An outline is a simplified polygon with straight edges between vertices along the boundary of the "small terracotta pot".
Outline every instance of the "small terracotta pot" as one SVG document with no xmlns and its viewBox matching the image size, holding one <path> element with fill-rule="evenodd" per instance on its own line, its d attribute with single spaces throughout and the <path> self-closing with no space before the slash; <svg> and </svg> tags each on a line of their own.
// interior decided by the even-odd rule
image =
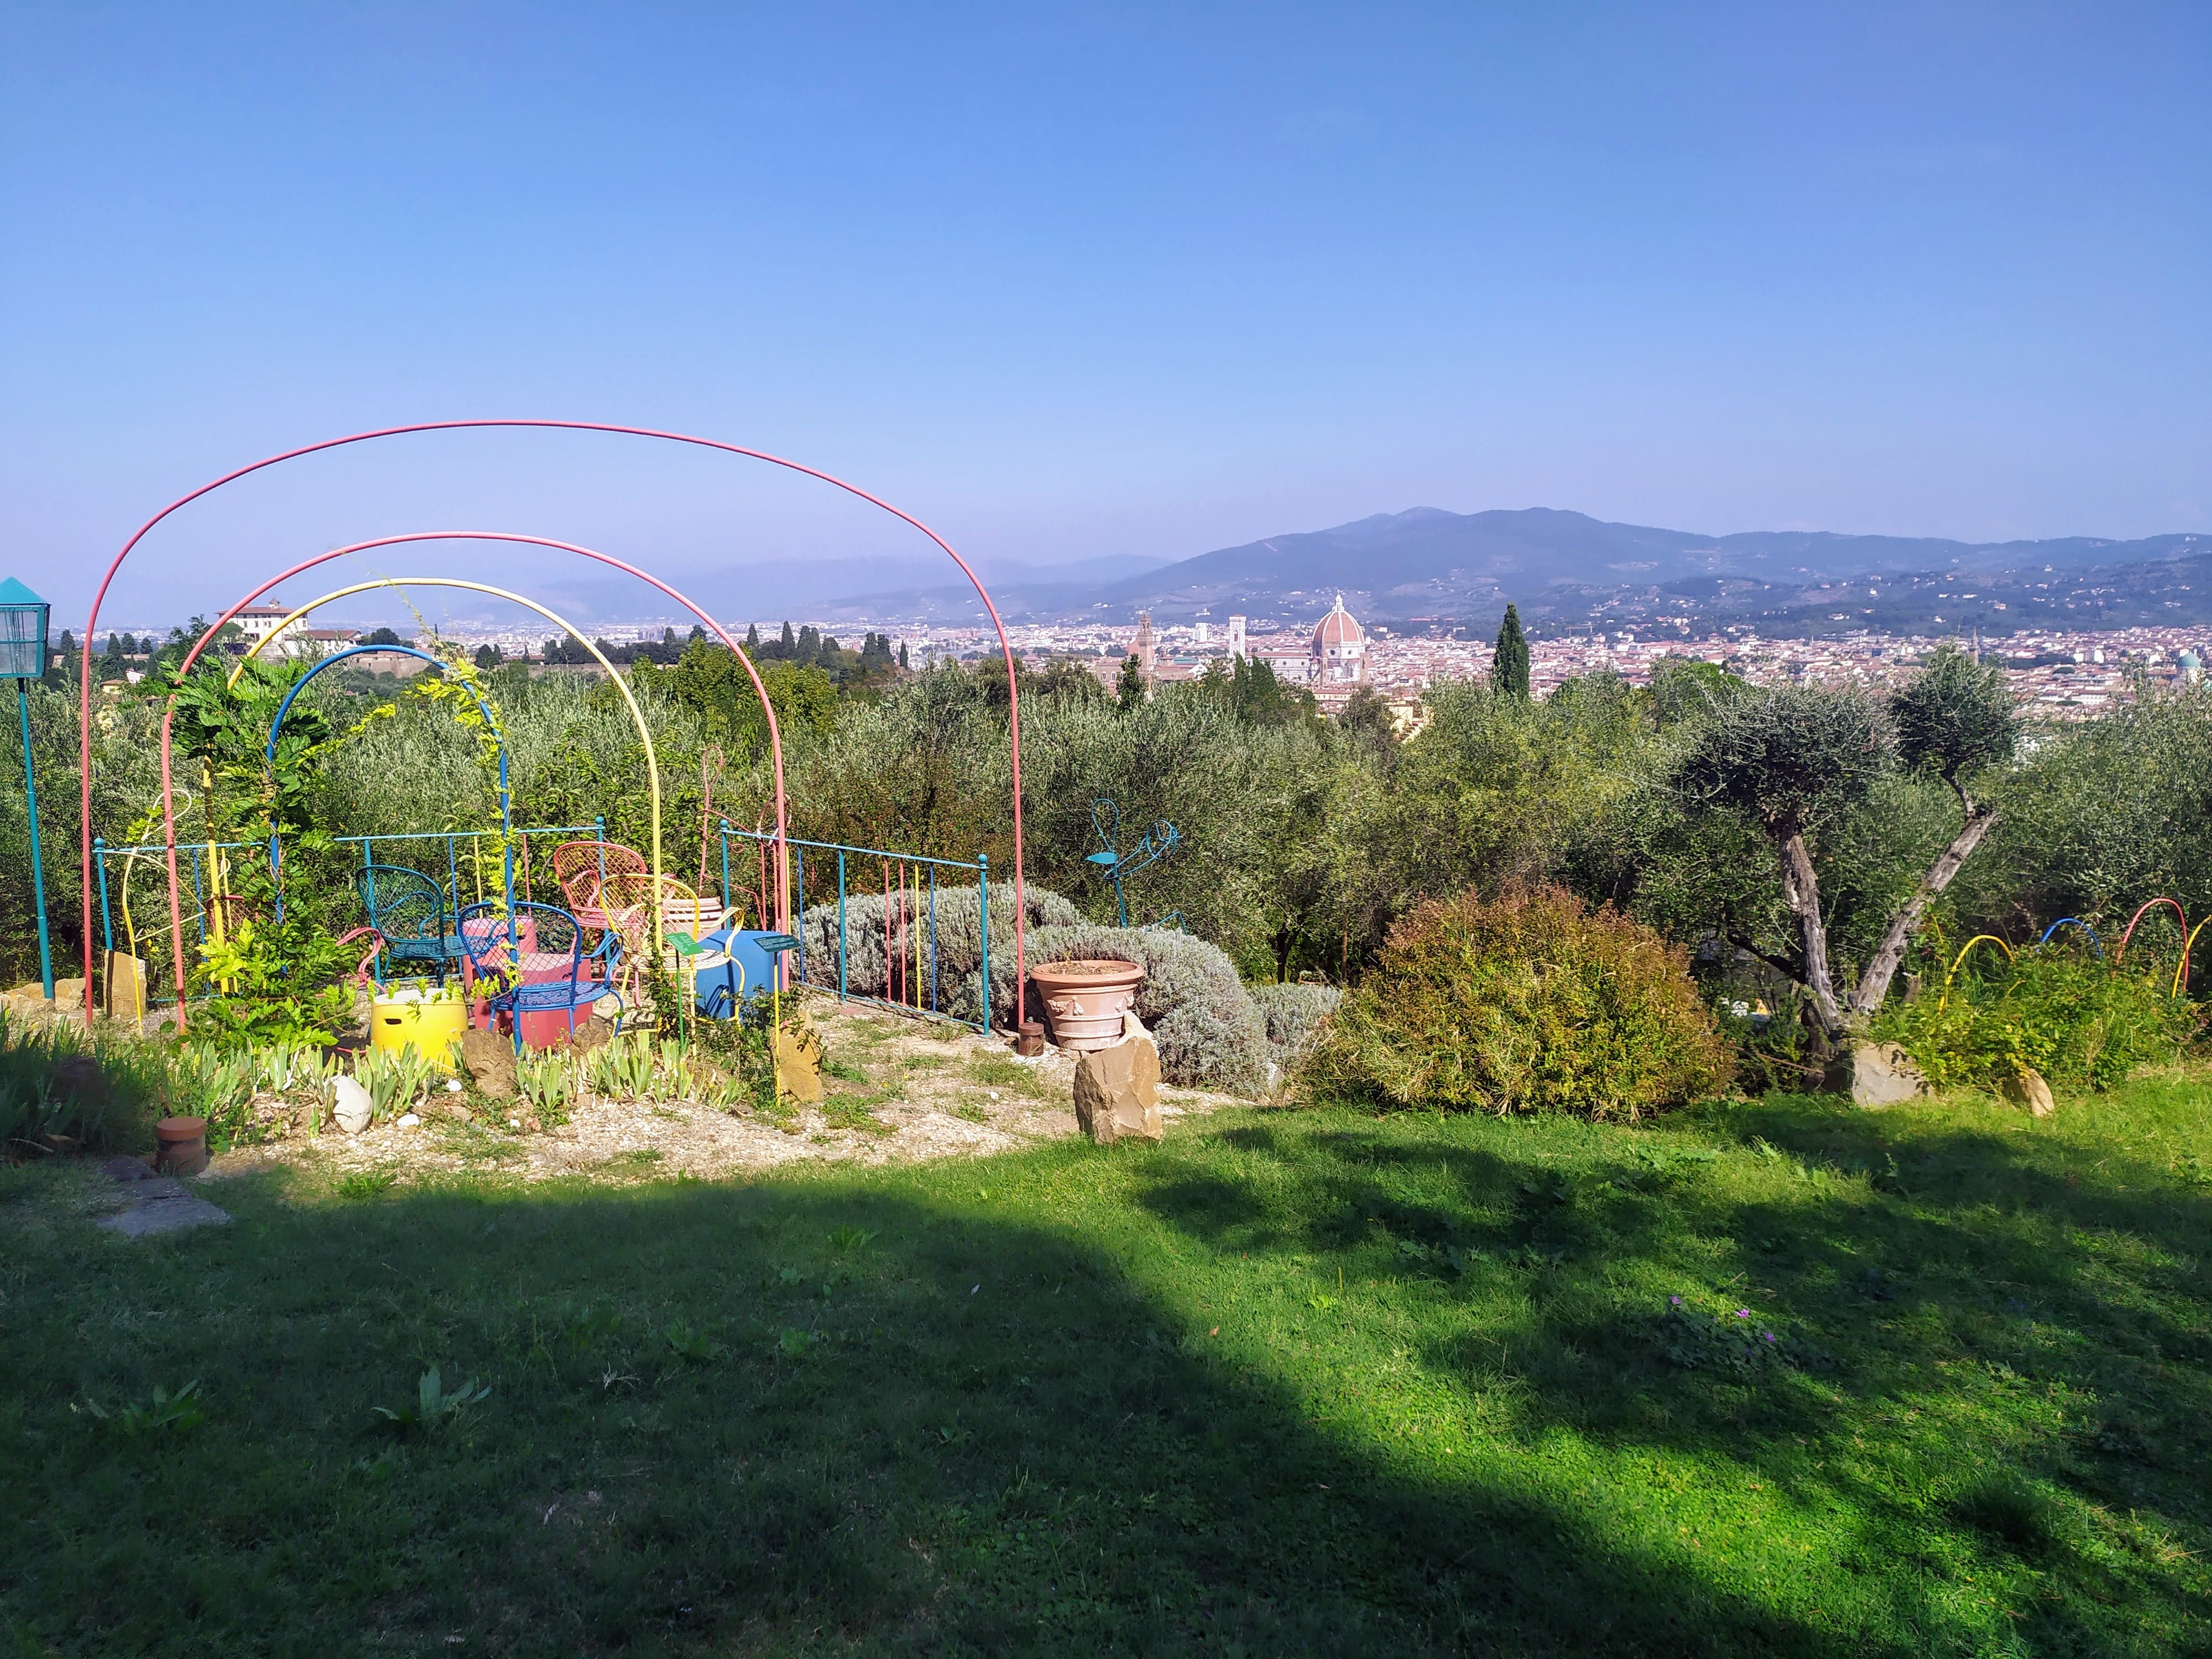
<svg viewBox="0 0 2212 1659">
<path fill-rule="evenodd" d="M 1027 1020 L 1021 1023 L 1014 1044 L 1015 1053 L 1024 1057 L 1035 1057 L 1042 1054 L 1046 1045 L 1045 1029 L 1041 1021 Z"/>
<path fill-rule="evenodd" d="M 156 1124 L 157 1147 L 155 1169 L 171 1175 L 193 1176 L 205 1170 L 210 1161 L 206 1142 L 206 1119 L 199 1117 L 166 1117 Z"/>
<path fill-rule="evenodd" d="M 1146 972 L 1140 965 L 1114 959 L 1081 959 L 1036 965 L 1030 974 L 1058 1046 L 1079 1052 L 1102 1050 L 1121 1040 L 1123 1013 L 1133 1006 Z"/>
</svg>

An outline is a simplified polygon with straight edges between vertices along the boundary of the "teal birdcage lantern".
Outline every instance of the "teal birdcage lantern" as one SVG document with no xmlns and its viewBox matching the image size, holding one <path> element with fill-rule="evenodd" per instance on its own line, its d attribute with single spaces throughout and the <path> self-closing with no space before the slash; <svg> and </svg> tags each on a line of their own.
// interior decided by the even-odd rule
<svg viewBox="0 0 2212 1659">
<path fill-rule="evenodd" d="M 51 606 L 17 579 L 0 580 L 0 677 L 13 678 L 17 686 L 32 870 L 42 981 L 46 999 L 51 1003 L 55 991 L 45 897 L 35 789 L 34 765 L 27 692 L 28 682 L 43 679 L 48 663 L 48 630 Z"/>
<path fill-rule="evenodd" d="M 48 663 L 48 629 L 51 606 L 18 580 L 10 578 L 0 581 L 0 676 L 21 680 L 43 678 Z"/>
</svg>

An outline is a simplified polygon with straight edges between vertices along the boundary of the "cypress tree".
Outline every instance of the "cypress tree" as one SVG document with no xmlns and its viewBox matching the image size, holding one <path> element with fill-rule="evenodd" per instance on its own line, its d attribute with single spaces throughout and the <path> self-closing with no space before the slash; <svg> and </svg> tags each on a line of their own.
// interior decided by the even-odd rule
<svg viewBox="0 0 2212 1659">
<path fill-rule="evenodd" d="M 1530 696 L 1530 653 L 1516 605 L 1509 602 L 1497 637 L 1491 673 L 1492 687 L 1496 692 L 1523 698 Z"/>
<path fill-rule="evenodd" d="M 750 658 L 757 659 L 760 650 L 760 638 L 757 623 L 750 623 L 748 628 L 743 647 L 744 653 Z"/>
<path fill-rule="evenodd" d="M 1116 686 L 1116 696 L 1119 706 L 1126 711 L 1145 702 L 1146 692 L 1145 681 L 1139 659 L 1132 653 L 1123 662 Z"/>
</svg>

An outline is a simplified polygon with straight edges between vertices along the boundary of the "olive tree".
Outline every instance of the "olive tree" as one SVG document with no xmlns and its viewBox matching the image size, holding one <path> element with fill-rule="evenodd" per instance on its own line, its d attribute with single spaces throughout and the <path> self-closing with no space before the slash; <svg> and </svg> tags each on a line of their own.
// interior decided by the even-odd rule
<svg viewBox="0 0 2212 1659">
<path fill-rule="evenodd" d="M 1878 776 L 1894 764 L 1897 738 L 1883 709 L 1862 695 L 1791 687 L 1740 699 L 1716 709 L 1676 765 L 1674 787 L 1692 809 L 1729 808 L 1742 813 L 1758 824 L 1778 854 L 1782 890 L 1800 934 L 1800 960 L 1776 961 L 1740 934 L 1734 942 L 1756 953 L 1805 988 L 1823 1030 L 1832 1036 L 1841 1035 L 1847 1022 L 1832 983 L 1818 880 L 1806 837 L 1866 799 Z"/>
<path fill-rule="evenodd" d="M 1800 937 L 1798 960 L 1777 961 L 1738 933 L 1731 938 L 1803 986 L 1824 1034 L 1834 1039 L 1873 1012 L 1887 994 L 1912 928 L 1935 897 L 1943 891 L 1997 819 L 1996 809 L 1975 797 L 1969 786 L 1978 775 L 2012 757 L 2018 725 L 2002 674 L 1948 647 L 1884 706 L 1861 694 L 1803 688 L 1771 690 L 1717 705 L 1679 760 L 1671 780 L 1676 793 L 1691 808 L 1734 808 L 1758 824 L 1777 853 L 1783 894 Z M 1808 839 L 1863 803 L 1884 777 L 1900 765 L 1942 780 L 1961 803 L 1962 826 L 1894 911 L 1856 981 L 1841 994 L 1834 984 L 1819 882 Z"/>
<path fill-rule="evenodd" d="M 1896 732 L 1899 757 L 1906 765 L 1942 780 L 1959 799 L 1961 828 L 1922 878 L 1911 896 L 1893 915 L 1851 998 L 1851 1013 L 1863 1018 L 1879 1006 L 1902 959 L 1910 934 L 1931 902 L 1946 889 L 1998 820 L 1998 808 L 1972 794 L 1969 782 L 2013 759 L 2020 735 L 2018 714 L 2001 668 L 1978 663 L 1953 646 L 1941 649 L 1917 677 L 1889 698 L 1888 713 Z"/>
</svg>

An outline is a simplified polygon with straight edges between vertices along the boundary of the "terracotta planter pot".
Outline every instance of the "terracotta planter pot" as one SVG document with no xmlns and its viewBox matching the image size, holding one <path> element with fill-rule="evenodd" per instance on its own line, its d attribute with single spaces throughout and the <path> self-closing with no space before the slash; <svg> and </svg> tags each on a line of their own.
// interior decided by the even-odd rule
<svg viewBox="0 0 2212 1659">
<path fill-rule="evenodd" d="M 1140 965 L 1113 959 L 1080 959 L 1036 965 L 1030 975 L 1052 1028 L 1054 1042 L 1064 1048 L 1082 1052 L 1102 1050 L 1121 1040 L 1122 1014 L 1133 1006 L 1146 972 Z"/>
<path fill-rule="evenodd" d="M 166 1117 L 156 1124 L 157 1147 L 155 1167 L 167 1174 L 188 1176 L 198 1174 L 206 1168 L 210 1161 L 206 1141 L 206 1119 L 199 1117 Z"/>
<path fill-rule="evenodd" d="M 1026 1020 L 1020 1024 L 1014 1045 L 1015 1053 L 1024 1057 L 1035 1057 L 1042 1054 L 1046 1044 L 1045 1028 L 1042 1021 Z"/>
</svg>

